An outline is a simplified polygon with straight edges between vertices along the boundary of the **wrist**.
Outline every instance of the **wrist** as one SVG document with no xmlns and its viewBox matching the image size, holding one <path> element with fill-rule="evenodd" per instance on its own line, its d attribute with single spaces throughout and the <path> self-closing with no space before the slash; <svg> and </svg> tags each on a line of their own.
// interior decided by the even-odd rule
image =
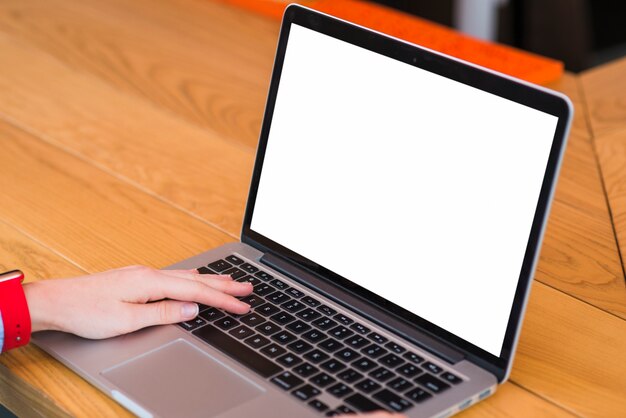
<svg viewBox="0 0 626 418">
<path fill-rule="evenodd" d="M 30 312 L 32 332 L 47 330 L 57 330 L 54 314 L 57 311 L 50 306 L 50 296 L 46 297 L 46 282 L 31 282 L 23 285 L 24 292 Z"/>
</svg>

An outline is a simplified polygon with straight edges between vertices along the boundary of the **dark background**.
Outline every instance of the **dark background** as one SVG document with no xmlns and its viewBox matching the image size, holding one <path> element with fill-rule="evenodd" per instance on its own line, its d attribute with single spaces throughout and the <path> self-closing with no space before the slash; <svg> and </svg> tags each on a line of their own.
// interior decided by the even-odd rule
<svg viewBox="0 0 626 418">
<path fill-rule="evenodd" d="M 626 0 L 509 0 L 497 7 L 497 30 L 496 41 L 563 61 L 567 70 L 574 72 L 578 72 L 626 55 Z M 454 28 L 456 5 L 456 0 L 374 0 L 378 3 L 419 16 Z"/>
</svg>

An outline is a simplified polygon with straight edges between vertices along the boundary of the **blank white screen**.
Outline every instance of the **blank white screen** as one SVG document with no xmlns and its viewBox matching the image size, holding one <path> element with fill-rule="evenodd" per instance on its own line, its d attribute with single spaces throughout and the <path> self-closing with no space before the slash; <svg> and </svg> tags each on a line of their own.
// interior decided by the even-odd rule
<svg viewBox="0 0 626 418">
<path fill-rule="evenodd" d="M 292 24 L 252 220 L 251 229 L 269 238 L 493 354 L 499 356 L 557 121 L 556 117 Z"/>
</svg>

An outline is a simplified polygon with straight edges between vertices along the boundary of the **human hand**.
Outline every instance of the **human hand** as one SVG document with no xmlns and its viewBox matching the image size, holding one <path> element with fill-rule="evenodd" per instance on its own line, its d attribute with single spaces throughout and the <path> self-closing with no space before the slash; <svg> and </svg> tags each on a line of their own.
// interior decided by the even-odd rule
<svg viewBox="0 0 626 418">
<path fill-rule="evenodd" d="M 55 330 L 72 333 L 86 338 L 101 339 L 131 332 L 148 326 L 181 322 L 193 319 L 199 312 L 197 302 L 216 307 L 238 314 L 248 313 L 250 306 L 234 298 L 252 293 L 252 284 L 234 282 L 230 276 L 198 274 L 196 270 L 158 270 L 143 266 L 132 266 L 90 275 L 67 279 L 59 279 L 33 282 L 23 285 L 31 316 L 32 331 Z"/>
</svg>

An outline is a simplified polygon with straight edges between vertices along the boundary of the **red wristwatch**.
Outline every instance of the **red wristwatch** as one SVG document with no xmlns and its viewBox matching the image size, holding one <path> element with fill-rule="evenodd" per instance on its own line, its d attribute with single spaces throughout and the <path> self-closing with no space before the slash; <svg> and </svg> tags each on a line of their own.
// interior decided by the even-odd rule
<svg viewBox="0 0 626 418">
<path fill-rule="evenodd" d="M 0 347 L 0 351 L 4 351 L 25 345 L 29 342 L 31 333 L 31 322 L 29 310 L 24 292 L 21 284 L 24 279 L 23 273 L 18 270 L 14 270 L 0 274 L 0 312 L 4 327 L 4 346 Z"/>
</svg>

